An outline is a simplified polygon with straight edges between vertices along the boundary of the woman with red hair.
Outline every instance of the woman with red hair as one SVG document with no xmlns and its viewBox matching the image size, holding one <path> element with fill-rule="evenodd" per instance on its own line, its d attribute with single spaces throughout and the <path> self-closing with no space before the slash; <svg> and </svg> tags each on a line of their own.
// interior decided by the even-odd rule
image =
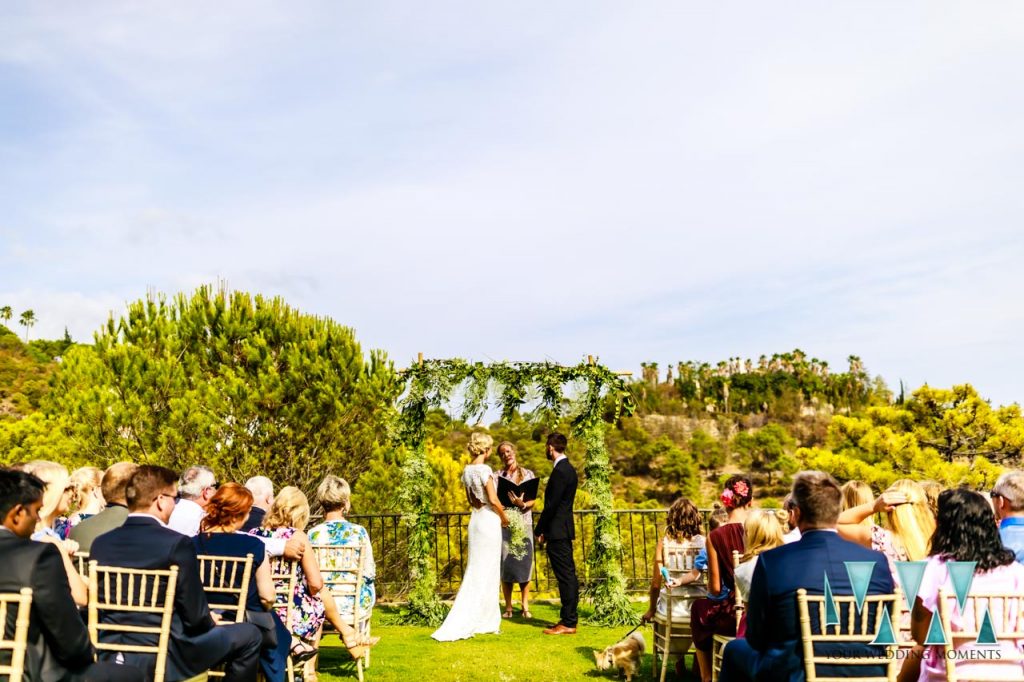
<svg viewBox="0 0 1024 682">
<path fill-rule="evenodd" d="M 709 534 L 707 543 L 708 563 L 708 597 L 696 600 L 691 607 L 691 631 L 702 681 L 708 682 L 712 679 L 711 648 L 714 635 L 736 636 L 736 624 L 733 592 L 735 588 L 733 551 L 744 554 L 744 525 L 753 496 L 753 487 L 749 478 L 735 474 L 726 481 L 720 501 L 728 513 L 728 520 Z"/>
<path fill-rule="evenodd" d="M 270 567 L 263 542 L 257 538 L 240 532 L 252 508 L 253 498 L 251 491 L 236 483 L 227 483 L 220 487 L 210 500 L 205 510 L 206 514 L 200 523 L 200 532 L 193 539 L 197 554 L 241 558 L 252 555 L 253 575 L 250 581 L 246 604 L 246 620 L 259 628 L 263 637 L 261 652 L 261 668 L 268 682 L 284 682 L 291 635 L 274 611 L 270 610 L 275 602 L 275 590 Z M 207 595 L 213 610 L 219 604 L 231 603 L 235 599 L 229 594 L 211 593 Z"/>
</svg>

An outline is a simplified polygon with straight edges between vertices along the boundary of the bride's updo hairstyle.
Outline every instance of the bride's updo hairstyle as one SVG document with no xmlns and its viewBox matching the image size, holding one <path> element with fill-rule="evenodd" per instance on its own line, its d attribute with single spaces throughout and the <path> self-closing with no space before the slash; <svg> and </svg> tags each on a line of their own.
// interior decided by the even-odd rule
<svg viewBox="0 0 1024 682">
<path fill-rule="evenodd" d="M 493 438 L 488 434 L 481 432 L 473 432 L 469 438 L 468 451 L 474 458 L 484 454 L 484 453 L 492 448 L 493 444 Z"/>
</svg>

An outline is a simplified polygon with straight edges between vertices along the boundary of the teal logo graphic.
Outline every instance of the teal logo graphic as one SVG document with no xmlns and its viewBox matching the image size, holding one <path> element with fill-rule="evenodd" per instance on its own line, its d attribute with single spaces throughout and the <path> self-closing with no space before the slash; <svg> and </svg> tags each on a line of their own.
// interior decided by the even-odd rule
<svg viewBox="0 0 1024 682">
<path fill-rule="evenodd" d="M 923 561 L 895 561 L 896 572 L 905 597 L 907 610 L 912 609 L 919 593 L 927 563 Z M 976 562 L 950 561 L 946 564 L 959 612 L 963 614 L 974 577 Z M 861 613 L 866 600 L 875 562 L 844 562 L 855 600 L 857 613 Z M 883 646 L 896 646 L 899 642 L 896 629 L 900 624 L 894 624 L 889 609 L 881 607 L 877 620 L 877 632 L 871 644 Z M 988 606 L 983 609 L 976 645 L 989 646 L 998 644 L 994 624 Z M 827 574 L 824 577 L 824 594 L 826 626 L 840 625 L 840 615 Z M 949 636 L 944 630 L 938 613 L 933 613 L 925 641 L 925 645 L 950 645 Z"/>
</svg>

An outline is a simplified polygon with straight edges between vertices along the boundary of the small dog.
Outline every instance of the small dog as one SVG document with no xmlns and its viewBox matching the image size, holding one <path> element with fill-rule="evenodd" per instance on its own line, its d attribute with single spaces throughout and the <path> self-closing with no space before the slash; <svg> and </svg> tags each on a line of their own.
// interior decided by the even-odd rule
<svg viewBox="0 0 1024 682">
<path fill-rule="evenodd" d="M 633 677 L 639 670 L 641 658 L 645 650 L 645 641 L 641 632 L 635 631 L 630 636 L 600 652 L 593 651 L 597 668 L 603 671 L 618 668 L 624 673 L 626 682 L 631 682 Z"/>
</svg>

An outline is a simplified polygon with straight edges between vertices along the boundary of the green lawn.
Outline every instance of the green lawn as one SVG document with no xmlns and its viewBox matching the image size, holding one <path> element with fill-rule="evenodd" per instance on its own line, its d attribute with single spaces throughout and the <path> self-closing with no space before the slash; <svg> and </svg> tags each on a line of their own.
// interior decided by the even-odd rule
<svg viewBox="0 0 1024 682">
<path fill-rule="evenodd" d="M 377 606 L 374 611 L 372 631 L 383 639 L 373 650 L 371 667 L 365 673 L 366 682 L 421 680 L 433 682 L 507 682 L 621 679 L 613 672 L 596 671 L 592 652 L 619 641 L 631 627 L 601 628 L 582 624 L 575 636 L 547 636 L 542 634 L 543 629 L 557 620 L 558 606 L 538 603 L 531 606 L 533 621 L 526 621 L 517 615 L 511 619 L 503 619 L 501 634 L 480 636 L 456 642 L 440 643 L 430 639 L 432 628 L 391 625 L 387 624 L 395 612 L 388 607 Z M 321 682 L 356 679 L 355 666 L 334 634 L 323 641 L 319 675 Z M 647 648 L 638 680 L 652 680 L 651 627 L 642 626 Z M 581 621 L 590 613 L 589 608 L 581 605 Z M 666 680 L 675 680 L 674 671 L 670 668 Z M 638 604 L 638 614 L 644 609 Z"/>
</svg>

